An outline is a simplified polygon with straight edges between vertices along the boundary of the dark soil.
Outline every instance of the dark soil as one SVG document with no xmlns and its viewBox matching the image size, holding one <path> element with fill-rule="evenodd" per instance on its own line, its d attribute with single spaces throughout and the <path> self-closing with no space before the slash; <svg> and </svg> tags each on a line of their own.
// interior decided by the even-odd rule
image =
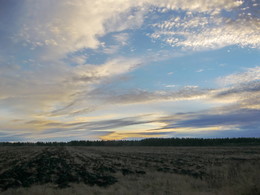
<svg viewBox="0 0 260 195">
<path fill-rule="evenodd" d="M 68 151 L 61 147 L 52 147 L 44 150 L 33 158 L 27 161 L 22 162 L 15 165 L 6 171 L 0 174 L 0 188 L 3 190 L 7 190 L 8 188 L 21 187 L 29 187 L 34 184 L 42 184 L 51 183 L 55 184 L 60 188 L 69 187 L 69 183 L 76 183 L 83 182 L 89 185 L 107 186 L 118 182 L 116 178 L 112 176 L 107 174 L 103 171 L 98 171 L 96 170 L 92 172 L 88 170 L 81 164 L 76 164 L 71 156 Z"/>
</svg>

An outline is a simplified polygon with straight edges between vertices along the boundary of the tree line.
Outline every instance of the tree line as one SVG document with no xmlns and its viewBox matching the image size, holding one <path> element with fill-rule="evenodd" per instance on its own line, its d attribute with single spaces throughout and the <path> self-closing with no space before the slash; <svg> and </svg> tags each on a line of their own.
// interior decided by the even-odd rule
<svg viewBox="0 0 260 195">
<path fill-rule="evenodd" d="M 207 139 L 203 138 L 147 138 L 149 139 L 135 140 L 97 140 L 93 141 L 87 140 L 78 140 L 67 142 L 0 142 L 0 146 L 253 146 L 260 145 L 260 138 L 211 138 Z"/>
</svg>

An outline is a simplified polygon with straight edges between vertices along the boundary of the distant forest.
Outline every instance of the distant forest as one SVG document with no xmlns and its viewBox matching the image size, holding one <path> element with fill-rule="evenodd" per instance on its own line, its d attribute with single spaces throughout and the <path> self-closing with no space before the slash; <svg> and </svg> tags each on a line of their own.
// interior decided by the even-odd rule
<svg viewBox="0 0 260 195">
<path fill-rule="evenodd" d="M 100 140 L 94 141 L 84 140 L 65 142 L 34 142 L 36 143 L 30 142 L 0 142 L 0 146 L 255 146 L 260 145 L 260 138 L 216 138 L 212 139 L 196 138 L 148 138 L 150 139 L 134 140 L 118 140 L 108 141 Z"/>
</svg>

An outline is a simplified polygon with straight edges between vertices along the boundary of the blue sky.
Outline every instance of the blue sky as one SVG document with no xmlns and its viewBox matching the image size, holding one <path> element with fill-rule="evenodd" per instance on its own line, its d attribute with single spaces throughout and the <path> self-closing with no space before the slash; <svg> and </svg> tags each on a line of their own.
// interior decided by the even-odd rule
<svg viewBox="0 0 260 195">
<path fill-rule="evenodd" d="M 63 141 L 87 139 L 91 140 L 102 139 L 139 139 L 151 137 L 260 137 L 260 23 L 259 2 L 255 0 L 197 0 L 193 1 L 183 0 L 138 0 L 99 0 L 95 1 L 85 0 L 64 1 L 48 0 L 0 0 L 0 141 Z"/>
</svg>

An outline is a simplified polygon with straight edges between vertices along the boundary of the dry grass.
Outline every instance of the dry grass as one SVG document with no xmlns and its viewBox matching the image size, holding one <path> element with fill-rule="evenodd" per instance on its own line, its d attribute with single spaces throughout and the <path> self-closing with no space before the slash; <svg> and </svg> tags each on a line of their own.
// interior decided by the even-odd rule
<svg viewBox="0 0 260 195">
<path fill-rule="evenodd" d="M 107 148 L 103 147 L 66 147 L 66 156 L 60 156 L 60 157 L 69 159 L 73 170 L 75 170 L 74 165 L 84 167 L 85 170 L 92 173 L 109 175 L 117 179 L 118 182 L 104 187 L 96 185 L 91 186 L 86 183 L 80 182 L 70 182 L 68 188 L 58 188 L 58 185 L 53 183 L 34 184 L 28 188 L 10 188 L 2 192 L 3 195 L 11 195 L 15 194 L 24 195 L 30 194 L 41 195 L 46 194 L 51 195 L 66 194 L 120 194 L 124 195 L 131 194 L 157 194 L 155 195 L 166 194 L 195 195 L 256 195 L 260 194 L 260 152 L 259 147 L 217 147 L 213 148 L 173 147 L 111 147 Z M 42 149 L 32 149 L 29 156 L 28 151 L 22 161 L 26 162 L 32 160 L 36 154 L 41 154 Z M 14 157 L 15 150 L 9 150 L 9 154 Z M 0 155 L 6 150 L 0 150 Z M 2 160 L 2 165 L 8 166 Z M 25 149 L 19 149 L 20 153 Z M 3 170 L 9 170 L 6 166 Z M 10 162 L 16 163 L 9 158 Z M 20 155 L 19 159 L 24 156 Z M 1 156 L 4 157 L 7 153 Z"/>
</svg>

